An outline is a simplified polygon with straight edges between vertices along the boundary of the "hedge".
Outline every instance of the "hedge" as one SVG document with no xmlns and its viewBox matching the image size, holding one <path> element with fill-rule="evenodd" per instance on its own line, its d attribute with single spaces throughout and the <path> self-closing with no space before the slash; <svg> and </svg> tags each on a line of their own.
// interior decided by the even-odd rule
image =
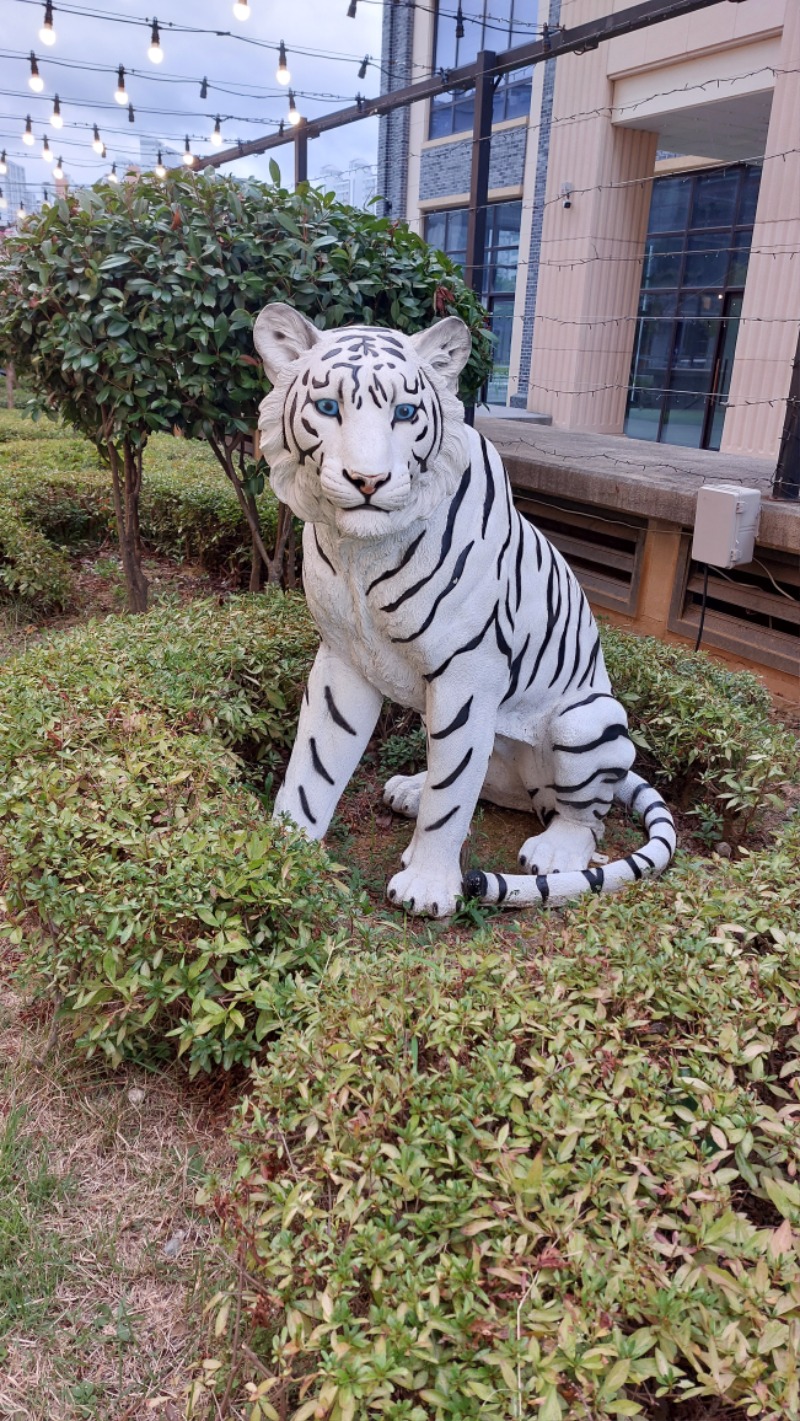
<svg viewBox="0 0 800 1421">
<path fill-rule="evenodd" d="M 800 1268 L 792 1227 L 800 1227 L 800 1092 L 800 891 L 797 883 L 800 819 L 795 818 L 778 847 L 738 863 L 686 865 L 658 885 L 527 922 L 516 934 L 500 927 L 456 948 L 402 937 L 368 957 L 342 958 L 301 1025 L 291 1025 L 271 1048 L 237 1116 L 233 1182 L 211 1183 L 203 1193 L 222 1221 L 242 1286 L 216 1294 L 205 1384 L 235 1368 L 235 1393 L 249 1418 L 414 1421 L 535 1416 L 541 1421 L 662 1414 L 658 1400 L 727 1402 L 760 1417 L 797 1416 Z M 232 1320 L 240 1311 L 235 1355 L 230 1349 Z"/>
<path fill-rule="evenodd" d="M 0 668 L 0 824 L 12 940 L 24 945 L 23 976 L 53 997 L 83 1052 L 103 1051 L 111 1062 L 186 1053 L 190 1071 L 246 1064 L 322 971 L 345 938 L 350 897 L 322 848 L 270 820 L 261 800 L 243 783 L 241 756 L 268 766 L 290 744 L 315 641 L 300 599 L 274 595 L 230 601 L 223 609 L 208 602 L 154 612 L 136 623 L 118 617 L 52 638 Z"/>
<path fill-rule="evenodd" d="M 21 423 L 17 415 L 0 416 L 0 431 L 9 426 L 18 437 L 0 442 L 0 591 L 24 599 L 32 613 L 45 613 L 70 604 L 72 581 L 67 550 L 97 547 L 110 539 L 116 547 L 113 500 L 109 477 L 92 445 L 45 421 Z M 183 560 L 196 560 L 212 574 L 244 574 L 250 561 L 250 534 L 235 495 L 205 443 L 153 435 L 145 451 L 141 519 L 143 539 L 149 551 Z M 278 507 L 269 488 L 259 498 L 262 525 L 270 537 L 274 532 Z"/>
</svg>

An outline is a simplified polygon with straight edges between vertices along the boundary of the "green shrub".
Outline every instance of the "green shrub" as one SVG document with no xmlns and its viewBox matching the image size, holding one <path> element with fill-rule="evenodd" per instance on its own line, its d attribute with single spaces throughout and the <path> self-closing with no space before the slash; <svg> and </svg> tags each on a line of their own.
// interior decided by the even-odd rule
<svg viewBox="0 0 800 1421">
<path fill-rule="evenodd" d="M 800 767 L 797 738 L 773 721 L 771 696 L 755 674 L 729 671 L 704 653 L 604 626 L 602 632 L 604 655 L 614 689 L 628 712 L 632 736 L 648 770 L 676 807 L 694 810 L 707 837 L 739 844 L 759 811 L 780 802 L 775 793 Z"/>
<path fill-rule="evenodd" d="M 800 1225 L 798 1097 L 800 990 L 800 897 L 796 875 L 800 820 L 778 849 L 737 864 L 692 867 L 644 893 L 592 899 L 541 927 L 532 947 L 500 928 L 456 950 L 404 941 L 367 959 L 340 958 L 303 1024 L 286 1030 L 257 1071 L 234 1130 L 238 1158 L 231 1186 L 208 1189 L 240 1261 L 244 1323 L 236 1331 L 260 1367 L 233 1358 L 248 1416 L 415 1421 L 535 1415 L 549 1421 L 651 1414 L 655 1398 L 718 1398 L 763 1416 L 794 1415 L 800 1270 L 789 1225 Z M 239 1304 L 235 1294 L 215 1298 L 215 1334 L 224 1338 Z"/>
<path fill-rule="evenodd" d="M 14 440 L 0 443 L 0 586 L 26 601 L 32 613 L 44 613 L 70 604 L 71 580 L 65 549 L 97 547 L 110 538 L 116 541 L 112 488 L 93 445 L 50 424 L 57 433 L 45 442 L 28 434 L 42 427 L 28 420 Z M 198 561 L 210 574 L 245 574 L 251 556 L 249 528 L 232 489 L 223 479 L 207 444 L 164 436 L 151 437 L 144 454 L 144 481 L 141 505 L 141 528 L 146 548 L 157 554 Z M 275 531 L 277 503 L 267 487 L 258 500 L 261 525 L 271 537 Z"/>
<path fill-rule="evenodd" d="M 258 798 L 243 786 L 236 751 L 265 761 L 292 742 L 303 685 L 316 642 L 301 599 L 273 595 L 217 606 L 207 603 L 160 611 L 137 621 L 136 636 L 123 618 L 54 637 L 0 669 L 0 815 L 9 916 L 14 940 L 25 943 L 24 974 L 55 996 L 82 1050 L 102 1050 L 113 1063 L 132 1056 L 186 1053 L 190 1071 L 249 1062 L 267 1035 L 323 972 L 341 937 L 342 910 L 349 900 L 322 848 L 270 822 Z"/>
</svg>

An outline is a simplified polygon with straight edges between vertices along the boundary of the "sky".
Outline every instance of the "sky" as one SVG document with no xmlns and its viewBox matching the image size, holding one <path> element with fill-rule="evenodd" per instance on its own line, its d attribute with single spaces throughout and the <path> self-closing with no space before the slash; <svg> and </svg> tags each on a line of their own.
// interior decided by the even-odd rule
<svg viewBox="0 0 800 1421">
<path fill-rule="evenodd" d="M 187 134 L 193 153 L 202 156 L 216 152 L 209 139 L 219 113 L 224 146 L 264 136 L 288 113 L 288 89 L 275 82 L 279 41 L 284 40 L 297 110 L 309 118 L 352 104 L 358 91 L 370 98 L 379 92 L 382 0 L 358 0 L 355 18 L 347 18 L 348 0 L 249 0 L 250 17 L 244 22 L 233 15 L 233 0 L 114 0 L 65 0 L 52 6 L 56 43 L 48 46 L 39 38 L 46 6 L 38 0 L 0 0 L 0 143 L 10 160 L 24 165 L 30 187 L 52 186 L 51 166 L 41 156 L 45 133 L 54 156 L 62 158 L 66 179 L 81 185 L 105 176 L 114 161 L 121 176 L 128 163 L 152 165 L 158 145 L 168 166 L 182 155 Z M 345 170 L 352 161 L 374 164 L 377 159 L 378 119 L 366 119 L 308 142 L 308 175 L 313 181 L 325 167 Z M 284 182 L 293 183 L 294 154 L 291 142 L 281 149 L 225 165 L 223 172 L 269 178 L 269 158 L 279 161 Z M 163 59 L 157 66 L 147 56 L 153 18 L 158 21 Z M 129 123 L 128 107 L 114 101 L 120 63 L 125 67 L 125 87 L 135 119 Z M 45 87 L 37 94 L 29 87 L 32 49 Z M 94 123 L 107 147 L 105 160 L 91 150 Z M 64 123 L 58 131 L 49 123 L 57 93 Z M 27 114 L 31 117 L 35 145 L 29 148 L 21 142 Z M 373 59 L 363 80 L 358 78 L 358 67 L 367 54 Z M 170 25 L 230 33 L 185 33 Z M 208 82 L 207 99 L 199 97 L 204 76 Z"/>
</svg>

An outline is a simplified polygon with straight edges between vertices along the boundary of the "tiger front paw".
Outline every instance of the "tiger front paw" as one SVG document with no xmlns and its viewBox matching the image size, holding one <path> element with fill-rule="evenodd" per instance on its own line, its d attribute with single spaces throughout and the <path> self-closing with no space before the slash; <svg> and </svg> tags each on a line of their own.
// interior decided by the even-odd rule
<svg viewBox="0 0 800 1421">
<path fill-rule="evenodd" d="M 455 872 L 425 872 L 412 865 L 393 876 L 387 887 L 387 899 L 398 906 L 404 905 L 413 914 L 443 919 L 455 912 L 458 898 L 462 891 L 460 871 L 456 868 Z"/>
</svg>

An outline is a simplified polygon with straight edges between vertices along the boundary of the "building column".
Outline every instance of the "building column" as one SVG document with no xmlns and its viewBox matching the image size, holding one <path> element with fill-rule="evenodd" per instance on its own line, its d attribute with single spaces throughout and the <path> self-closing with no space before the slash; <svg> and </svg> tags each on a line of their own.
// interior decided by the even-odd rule
<svg viewBox="0 0 800 1421">
<path fill-rule="evenodd" d="M 798 337 L 800 302 L 800 261 L 795 240 L 800 226 L 800 155 L 797 138 L 800 133 L 800 6 L 796 2 L 786 6 L 779 65 L 776 73 L 761 183 L 729 397 L 721 445 L 722 452 L 777 458 Z"/>
<path fill-rule="evenodd" d="M 558 59 L 539 265 L 528 408 L 551 414 L 555 426 L 616 434 L 622 432 L 657 140 L 656 133 L 612 127 L 613 84 L 607 76 L 606 46 L 597 51 Z M 566 209 L 561 188 L 567 183 L 573 188 Z"/>
</svg>

